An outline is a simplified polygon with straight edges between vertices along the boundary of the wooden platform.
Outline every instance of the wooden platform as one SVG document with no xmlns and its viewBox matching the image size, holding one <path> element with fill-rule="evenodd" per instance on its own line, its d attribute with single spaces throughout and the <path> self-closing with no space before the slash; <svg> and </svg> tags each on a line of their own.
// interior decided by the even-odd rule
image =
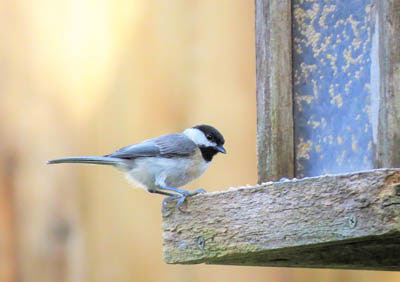
<svg viewBox="0 0 400 282">
<path fill-rule="evenodd" d="M 182 212 L 177 209 L 175 200 L 168 200 L 163 210 L 163 222 L 164 258 L 167 263 L 178 264 L 191 264 L 204 263 L 211 264 L 324 268 L 393 270 L 400 270 L 400 169 L 378 169 L 342 175 L 332 175 L 270 183 L 199 195 L 189 198 L 182 207 L 186 212 Z"/>
</svg>

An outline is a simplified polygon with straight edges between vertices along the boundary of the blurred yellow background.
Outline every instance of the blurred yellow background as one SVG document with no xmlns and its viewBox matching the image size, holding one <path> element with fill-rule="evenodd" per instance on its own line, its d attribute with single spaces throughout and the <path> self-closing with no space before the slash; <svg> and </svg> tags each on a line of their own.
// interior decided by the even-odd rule
<svg viewBox="0 0 400 282">
<path fill-rule="evenodd" d="M 204 123 L 217 127 L 225 136 L 228 155 L 218 155 L 204 176 L 187 187 L 212 191 L 256 183 L 256 139 L 254 1 L 132 0 L 2 0 L 0 4 L 0 90 L 0 253 L 0 281 L 87 281 L 91 282 L 158 281 L 300 281 L 400 281 L 400 274 L 390 272 L 315 270 L 196 265 L 192 266 L 168 265 L 162 261 L 161 215 L 160 210 L 162 197 L 131 187 L 118 171 L 107 167 L 69 165 L 45 166 L 46 160 L 70 155 L 103 155 L 126 145 L 163 134 L 183 131 L 187 127 Z"/>
</svg>

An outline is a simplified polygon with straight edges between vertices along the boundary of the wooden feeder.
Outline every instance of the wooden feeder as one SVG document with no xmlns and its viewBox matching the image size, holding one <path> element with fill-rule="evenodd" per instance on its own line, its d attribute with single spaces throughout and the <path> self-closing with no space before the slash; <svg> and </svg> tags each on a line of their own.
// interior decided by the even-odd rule
<svg viewBox="0 0 400 282">
<path fill-rule="evenodd" d="M 389 270 L 400 270 L 400 170 L 391 167 L 400 167 L 400 109 L 400 64 L 400 0 L 313 1 L 287 0 L 256 0 L 256 63 L 257 67 L 258 161 L 259 185 L 194 196 L 187 200 L 184 213 L 177 210 L 175 201 L 168 201 L 163 210 L 164 257 L 167 263 L 193 264 L 198 263 L 239 265 Z"/>
</svg>

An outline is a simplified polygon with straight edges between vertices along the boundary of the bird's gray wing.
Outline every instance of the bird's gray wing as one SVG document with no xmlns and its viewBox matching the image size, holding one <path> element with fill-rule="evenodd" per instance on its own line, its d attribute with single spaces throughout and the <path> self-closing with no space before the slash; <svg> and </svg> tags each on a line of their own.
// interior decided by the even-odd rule
<svg viewBox="0 0 400 282">
<path fill-rule="evenodd" d="M 183 134 L 168 134 L 170 135 L 165 135 L 159 138 L 154 139 L 155 142 L 160 149 L 160 153 L 162 157 L 166 157 L 170 158 L 174 157 L 187 156 L 193 155 L 196 152 L 197 146 L 193 141 Z"/>
<path fill-rule="evenodd" d="M 124 147 L 106 156 L 107 157 L 119 158 L 126 159 L 134 159 L 140 157 L 146 157 L 157 156 L 160 154 L 160 150 L 156 144 L 150 140 L 147 140 L 140 143 Z"/>
<path fill-rule="evenodd" d="M 107 157 L 121 158 L 126 159 L 133 159 L 141 157 L 163 157 L 170 158 L 182 156 L 189 156 L 195 153 L 197 147 L 195 143 L 183 134 L 169 134 L 157 138 L 146 140 L 140 143 L 132 145 L 122 148 L 111 154 L 107 155 Z"/>
</svg>

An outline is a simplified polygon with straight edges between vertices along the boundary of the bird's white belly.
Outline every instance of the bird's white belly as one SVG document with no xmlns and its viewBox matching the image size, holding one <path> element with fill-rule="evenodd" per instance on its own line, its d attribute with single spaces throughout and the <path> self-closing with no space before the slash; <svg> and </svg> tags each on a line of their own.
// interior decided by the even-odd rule
<svg viewBox="0 0 400 282">
<path fill-rule="evenodd" d="M 209 166 L 209 162 L 205 162 L 201 156 L 196 158 L 184 158 L 180 159 L 174 158 L 139 158 L 134 161 L 134 167 L 130 170 L 126 172 L 127 179 L 138 186 L 151 190 L 156 190 L 161 185 L 166 185 L 172 187 L 180 187 L 201 176 Z"/>
</svg>

